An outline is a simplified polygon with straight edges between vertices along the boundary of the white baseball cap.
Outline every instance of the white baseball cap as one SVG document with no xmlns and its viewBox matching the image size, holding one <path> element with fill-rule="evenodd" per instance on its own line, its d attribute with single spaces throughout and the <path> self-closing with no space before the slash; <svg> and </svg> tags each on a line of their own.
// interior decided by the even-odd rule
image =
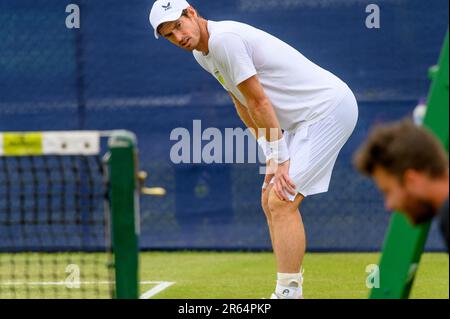
<svg viewBox="0 0 450 319">
<path fill-rule="evenodd" d="M 190 6 L 188 2 L 184 0 L 157 0 L 153 5 L 149 16 L 149 20 L 151 24 L 154 29 L 154 35 L 158 40 L 159 36 L 157 29 L 159 25 L 165 22 L 174 21 L 180 18 L 184 9 L 188 8 Z"/>
</svg>

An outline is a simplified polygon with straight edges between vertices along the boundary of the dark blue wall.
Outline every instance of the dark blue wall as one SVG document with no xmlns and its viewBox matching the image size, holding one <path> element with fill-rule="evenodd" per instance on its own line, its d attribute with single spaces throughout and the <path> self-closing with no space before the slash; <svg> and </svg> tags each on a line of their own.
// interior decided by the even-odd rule
<svg viewBox="0 0 450 319">
<path fill-rule="evenodd" d="M 165 198 L 142 198 L 141 227 L 141 247 L 146 248 L 219 248 L 266 249 L 270 247 L 268 232 L 259 202 L 259 191 L 262 180 L 254 164 L 172 165 L 168 156 L 172 144 L 168 136 L 175 127 L 191 128 L 193 119 L 202 119 L 202 127 L 242 127 L 231 103 L 216 81 L 198 66 L 191 55 L 162 40 L 155 40 L 147 18 L 152 1 L 84 0 L 61 1 L 57 0 L 0 0 L 0 131 L 22 130 L 129 129 L 138 135 L 141 167 L 149 172 L 149 184 L 165 187 L 169 192 Z M 428 67 L 436 63 L 448 23 L 448 0 L 385 0 L 373 1 L 351 0 L 222 0 L 206 1 L 194 0 L 190 3 L 205 17 L 212 20 L 235 20 L 251 24 L 275 35 L 292 45 L 313 61 L 341 77 L 354 91 L 359 101 L 360 116 L 356 131 L 342 151 L 333 174 L 330 191 L 307 199 L 302 209 L 310 250 L 379 250 L 390 218 L 383 208 L 381 196 L 370 181 L 358 175 L 351 166 L 351 155 L 364 138 L 373 124 L 409 116 L 418 99 L 427 95 L 430 82 L 427 78 Z M 81 29 L 77 31 L 65 28 L 65 5 L 75 3 L 81 6 Z M 366 6 L 371 3 L 379 4 L 381 11 L 381 29 L 365 28 Z M 433 250 L 444 248 L 435 226 L 426 247 Z"/>
</svg>

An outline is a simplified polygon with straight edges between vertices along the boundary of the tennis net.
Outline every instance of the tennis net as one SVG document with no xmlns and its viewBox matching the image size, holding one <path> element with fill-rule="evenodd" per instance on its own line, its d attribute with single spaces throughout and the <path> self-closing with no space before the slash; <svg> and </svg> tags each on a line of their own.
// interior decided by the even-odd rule
<svg viewBox="0 0 450 319">
<path fill-rule="evenodd" d="M 112 229 L 120 229 L 120 218 L 115 218 L 113 214 L 123 208 L 112 201 L 112 196 L 136 196 L 135 190 L 113 189 L 114 185 L 123 184 L 123 181 L 112 181 L 109 177 L 117 174 L 110 170 L 124 163 L 124 158 L 117 158 L 114 164 L 114 152 L 111 148 L 102 155 L 100 132 L 44 132 L 40 133 L 0 133 L 0 298 L 90 298 L 135 297 L 137 292 L 119 292 L 116 284 L 118 273 L 129 273 L 132 277 L 117 279 L 129 282 L 137 281 L 137 269 L 117 269 L 126 259 L 137 260 L 137 246 L 125 254 L 119 250 L 124 243 L 114 239 Z M 123 143 L 131 135 L 121 132 L 121 136 L 110 137 L 121 150 L 131 144 Z M 129 232 L 129 237 L 121 240 L 135 245 L 136 233 L 135 229 Z M 129 204 L 127 216 L 134 218 L 135 208 Z M 134 166 L 127 168 L 133 176 Z M 133 157 L 127 163 L 135 163 Z M 135 151 L 130 153 L 134 158 Z M 125 171 L 122 178 L 127 176 Z"/>
</svg>

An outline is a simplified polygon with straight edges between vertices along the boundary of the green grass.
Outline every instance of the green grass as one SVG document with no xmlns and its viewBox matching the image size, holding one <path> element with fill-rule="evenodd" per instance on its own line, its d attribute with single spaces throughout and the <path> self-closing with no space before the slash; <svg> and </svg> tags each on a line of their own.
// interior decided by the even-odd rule
<svg viewBox="0 0 450 319">
<path fill-rule="evenodd" d="M 166 299 L 192 299 L 196 298 L 227 299 L 252 299 L 268 298 L 273 291 L 276 281 L 274 256 L 270 253 L 238 253 L 190 252 L 146 252 L 140 254 L 140 281 L 167 281 L 176 283 L 151 298 Z M 108 261 L 106 254 L 69 253 L 48 254 L 21 253 L 17 254 L 0 254 L 0 298 L 109 298 L 109 285 L 95 283 L 110 280 L 106 265 Z M 365 271 L 367 265 L 379 262 L 379 254 L 373 253 L 308 253 L 304 260 L 305 273 L 304 294 L 307 299 L 350 299 L 367 298 L 369 291 L 365 285 L 367 273 Z M 420 263 L 411 298 L 449 298 L 449 263 L 448 254 L 424 254 Z M 66 267 L 70 264 L 78 264 L 80 271 L 80 280 L 92 284 L 81 285 L 81 289 L 67 288 L 65 284 L 53 285 L 54 282 L 65 283 L 68 275 Z M 140 287 L 141 294 L 156 286 L 143 283 Z M 12 286 L 11 281 L 22 284 Z M 47 283 L 46 285 L 35 283 Z"/>
<path fill-rule="evenodd" d="M 107 253 L 0 253 L 0 299 L 53 299 L 57 298 L 68 299 L 103 299 L 110 298 L 111 294 L 110 273 L 107 266 L 109 261 Z M 77 277 L 80 282 L 79 288 L 72 284 Z"/>
<path fill-rule="evenodd" d="M 275 263 L 272 253 L 219 253 L 178 252 L 174 253 L 141 253 L 141 280 L 164 281 L 171 281 L 176 283 L 152 298 L 163 299 L 178 298 L 182 299 L 207 298 L 216 299 L 229 298 L 233 299 L 262 298 L 268 298 L 275 288 Z M 311 299 L 364 299 L 368 297 L 369 291 L 365 284 L 367 274 L 365 270 L 367 265 L 379 263 L 379 254 L 373 253 L 340 253 L 336 254 L 308 253 L 304 260 L 304 297 Z M 433 254 L 429 253 L 423 255 L 412 292 L 411 298 L 431 299 L 438 298 L 449 298 L 449 263 L 448 254 Z"/>
</svg>

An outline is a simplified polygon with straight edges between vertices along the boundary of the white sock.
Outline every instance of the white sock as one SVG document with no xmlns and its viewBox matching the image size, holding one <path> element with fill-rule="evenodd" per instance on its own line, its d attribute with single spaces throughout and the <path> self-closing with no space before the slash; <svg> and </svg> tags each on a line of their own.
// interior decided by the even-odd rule
<svg viewBox="0 0 450 319">
<path fill-rule="evenodd" d="M 277 283 L 275 291 L 276 295 L 283 298 L 290 298 L 294 299 L 302 297 L 303 293 L 302 289 L 303 277 L 301 272 L 299 273 L 277 273 Z"/>
</svg>

